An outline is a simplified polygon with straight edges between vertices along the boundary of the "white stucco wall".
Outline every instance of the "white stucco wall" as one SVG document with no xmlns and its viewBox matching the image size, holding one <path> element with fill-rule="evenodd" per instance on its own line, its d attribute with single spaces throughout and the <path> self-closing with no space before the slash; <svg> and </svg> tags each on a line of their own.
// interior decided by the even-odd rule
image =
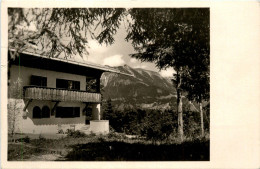
<svg viewBox="0 0 260 169">
<path fill-rule="evenodd" d="M 10 81 L 11 83 L 15 81 L 20 77 L 21 80 L 22 78 L 22 86 L 30 85 L 30 81 L 31 75 L 42 76 L 47 77 L 47 87 L 56 88 L 56 80 L 57 78 L 62 79 L 64 79 L 76 81 L 80 81 L 80 90 L 86 90 L 86 76 L 79 75 L 53 71 L 40 69 L 32 68 L 21 66 L 12 65 L 10 69 L 11 74 L 10 75 Z"/>
</svg>

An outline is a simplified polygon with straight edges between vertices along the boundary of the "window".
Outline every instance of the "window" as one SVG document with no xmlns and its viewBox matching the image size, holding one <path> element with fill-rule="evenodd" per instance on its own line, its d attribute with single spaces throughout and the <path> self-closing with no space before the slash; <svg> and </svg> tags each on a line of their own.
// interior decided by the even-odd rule
<svg viewBox="0 0 260 169">
<path fill-rule="evenodd" d="M 39 119 L 42 118 L 50 118 L 50 110 L 48 106 L 44 106 L 42 109 L 38 106 L 35 106 L 33 109 L 33 118 Z"/>
<path fill-rule="evenodd" d="M 75 81 L 62 79 L 56 79 L 56 88 L 67 89 L 76 90 L 80 90 L 80 83 L 79 81 Z"/>
<path fill-rule="evenodd" d="M 80 107 L 57 107 L 56 110 L 56 116 L 54 117 L 59 118 L 71 118 L 80 117 Z"/>
<path fill-rule="evenodd" d="M 40 107 L 36 106 L 33 108 L 33 118 L 41 118 L 41 112 L 42 114 Z"/>
<path fill-rule="evenodd" d="M 42 109 L 42 118 L 50 118 L 50 110 L 48 106 L 44 106 Z"/>
<path fill-rule="evenodd" d="M 32 75 L 31 78 L 31 85 L 38 86 L 40 86 L 47 87 L 47 77 L 38 76 Z"/>
</svg>

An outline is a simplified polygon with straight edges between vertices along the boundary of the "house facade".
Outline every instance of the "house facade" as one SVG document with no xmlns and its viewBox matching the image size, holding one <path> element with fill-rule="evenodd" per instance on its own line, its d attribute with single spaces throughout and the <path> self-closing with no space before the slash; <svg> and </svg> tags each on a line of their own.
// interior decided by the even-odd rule
<svg viewBox="0 0 260 169">
<path fill-rule="evenodd" d="M 62 59 L 45 57 L 39 54 L 26 52 L 20 53 L 16 57 L 12 57 L 12 51 L 9 51 L 9 62 L 8 85 L 9 105 L 16 101 L 17 112 L 18 110 L 16 132 L 41 134 L 42 133 L 65 133 L 68 129 L 77 130 L 81 130 L 87 133 L 109 133 L 109 121 L 105 120 L 102 120 L 101 107 L 100 78 L 103 72 L 121 73 L 115 69 L 105 66 L 89 63 L 81 63 Z M 18 93 L 18 97 L 12 95 L 17 88 L 11 86 L 18 83 L 21 89 Z"/>
</svg>

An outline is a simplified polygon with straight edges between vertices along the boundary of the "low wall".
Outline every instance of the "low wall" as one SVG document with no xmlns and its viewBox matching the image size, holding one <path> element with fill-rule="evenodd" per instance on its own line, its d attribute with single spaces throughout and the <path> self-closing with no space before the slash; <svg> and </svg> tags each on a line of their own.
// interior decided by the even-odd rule
<svg viewBox="0 0 260 169">
<path fill-rule="evenodd" d="M 97 134 L 105 134 L 109 133 L 109 121 L 107 120 L 94 120 L 90 121 L 90 127 L 89 131 L 94 133 Z"/>
</svg>

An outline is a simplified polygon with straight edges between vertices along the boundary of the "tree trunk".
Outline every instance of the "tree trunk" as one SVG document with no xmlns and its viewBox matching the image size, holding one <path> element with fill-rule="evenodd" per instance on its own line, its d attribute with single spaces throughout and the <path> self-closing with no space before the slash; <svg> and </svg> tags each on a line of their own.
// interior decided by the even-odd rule
<svg viewBox="0 0 260 169">
<path fill-rule="evenodd" d="M 178 119 L 178 130 L 181 141 L 183 141 L 183 133 L 184 135 L 183 130 L 183 118 L 182 103 L 182 98 L 180 90 L 178 93 L 177 91 L 177 105 L 178 109 L 177 107 Z"/>
<path fill-rule="evenodd" d="M 203 114 L 202 103 L 200 102 L 199 104 L 200 110 L 201 124 L 201 136 L 204 137 L 204 127 Z"/>
<path fill-rule="evenodd" d="M 181 70 L 180 68 L 180 73 L 178 70 L 177 73 L 176 85 L 177 97 L 177 105 L 178 121 L 178 130 L 181 141 L 183 141 L 183 134 L 184 136 L 183 129 L 183 117 L 182 102 L 182 93 L 180 85 L 181 87 L 181 73 L 180 75 Z"/>
</svg>

